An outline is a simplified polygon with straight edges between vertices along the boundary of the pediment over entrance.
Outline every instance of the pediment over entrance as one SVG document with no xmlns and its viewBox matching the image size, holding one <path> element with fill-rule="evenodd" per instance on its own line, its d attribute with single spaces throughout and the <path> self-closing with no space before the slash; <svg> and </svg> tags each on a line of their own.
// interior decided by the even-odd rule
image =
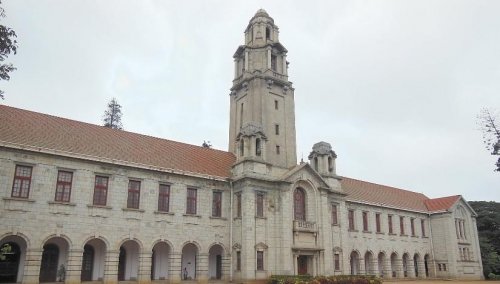
<svg viewBox="0 0 500 284">
<path fill-rule="evenodd" d="M 286 173 L 282 176 L 282 180 L 293 184 L 302 181 L 307 181 L 315 187 L 319 189 L 325 189 L 323 190 L 333 191 L 332 189 L 320 175 L 307 163 L 303 163 L 298 165 Z"/>
</svg>

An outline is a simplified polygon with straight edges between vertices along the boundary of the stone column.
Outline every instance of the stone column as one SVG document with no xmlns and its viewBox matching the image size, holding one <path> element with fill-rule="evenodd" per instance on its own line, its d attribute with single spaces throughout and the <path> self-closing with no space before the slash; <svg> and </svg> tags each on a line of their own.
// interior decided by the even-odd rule
<svg viewBox="0 0 500 284">
<path fill-rule="evenodd" d="M 71 284 L 80 283 L 81 281 L 81 273 L 83 253 L 83 250 L 79 249 L 73 249 L 75 250 L 70 250 L 68 251 L 68 255 L 66 267 L 66 273 L 65 284 Z"/>
<path fill-rule="evenodd" d="M 397 278 L 404 278 L 404 274 L 403 267 L 402 259 L 396 259 L 395 262 L 396 279 Z"/>
<path fill-rule="evenodd" d="M 425 265 L 423 259 L 421 259 L 417 262 L 418 270 L 418 278 L 426 278 L 425 267 Z"/>
<path fill-rule="evenodd" d="M 249 58 L 248 51 L 245 51 L 245 58 L 244 65 L 245 71 L 248 71 L 249 63 Z"/>
<path fill-rule="evenodd" d="M 229 280 L 230 274 L 230 265 L 231 259 L 230 254 L 225 254 L 223 255 L 222 256 L 222 279 L 220 279 L 227 283 L 230 279 Z"/>
<path fill-rule="evenodd" d="M 366 270 L 365 265 L 365 263 L 364 258 L 359 258 L 359 271 L 356 273 L 359 275 L 364 275 Z"/>
<path fill-rule="evenodd" d="M 182 267 L 181 269 L 182 263 L 181 264 L 182 258 L 182 254 L 180 253 L 170 253 L 169 256 L 169 269 L 168 273 L 169 281 L 170 284 L 176 284 L 181 282 L 181 281 Z"/>
<path fill-rule="evenodd" d="M 286 53 L 283 53 L 282 58 L 283 61 L 282 68 L 283 71 L 281 72 L 285 75 L 287 75 L 287 70 L 286 57 Z"/>
<path fill-rule="evenodd" d="M 198 283 L 208 283 L 208 267 L 209 255 L 206 253 L 199 253 L 197 257 L 196 280 L 197 278 Z"/>
<path fill-rule="evenodd" d="M 42 253 L 43 251 L 40 249 L 28 249 L 26 252 L 26 258 L 25 262 L 23 279 L 22 283 L 25 284 L 35 284 L 39 283 L 39 276 L 41 263 Z"/>
<path fill-rule="evenodd" d="M 152 256 L 152 252 L 150 251 L 141 251 L 139 254 L 139 265 L 138 280 L 139 284 L 147 284 L 151 283 L 151 274 Z"/>
<path fill-rule="evenodd" d="M 386 279 L 392 278 L 391 262 L 389 258 L 386 257 L 383 262 L 383 278 Z"/>
<path fill-rule="evenodd" d="M 298 257 L 300 257 L 296 254 L 294 254 L 293 257 L 293 263 L 294 275 L 298 275 Z"/>
<path fill-rule="evenodd" d="M 269 47 L 267 50 L 267 69 L 271 69 L 272 65 L 271 67 L 271 50 Z"/>
<path fill-rule="evenodd" d="M 413 258 L 409 258 L 407 261 L 407 274 L 408 278 L 415 278 L 415 271 L 414 262 Z"/>
<path fill-rule="evenodd" d="M 111 251 L 107 251 L 105 258 L 104 278 L 103 281 L 104 284 L 116 284 L 118 281 L 118 272 L 119 254 L 119 250 L 109 250 Z"/>
</svg>

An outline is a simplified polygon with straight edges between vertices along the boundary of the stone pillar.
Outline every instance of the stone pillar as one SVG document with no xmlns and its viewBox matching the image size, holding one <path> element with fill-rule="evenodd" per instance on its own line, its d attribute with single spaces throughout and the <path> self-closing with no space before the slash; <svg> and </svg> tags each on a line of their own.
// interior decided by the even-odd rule
<svg viewBox="0 0 500 284">
<path fill-rule="evenodd" d="M 271 50 L 269 47 L 267 50 L 267 69 L 271 69 L 272 65 L 271 67 Z"/>
<path fill-rule="evenodd" d="M 414 261 L 412 258 L 409 258 L 407 261 L 407 274 L 408 278 L 416 278 L 415 272 Z"/>
<path fill-rule="evenodd" d="M 199 253 L 197 259 L 196 278 L 199 284 L 200 283 L 208 283 L 208 268 L 209 254 L 205 253 Z"/>
<path fill-rule="evenodd" d="M 182 272 L 182 267 L 181 269 L 182 263 L 181 264 L 182 258 L 182 254 L 180 253 L 170 253 L 169 256 L 169 269 L 168 273 L 169 281 L 170 284 L 176 284 L 181 282 Z"/>
<path fill-rule="evenodd" d="M 402 259 L 396 259 L 395 262 L 396 279 L 397 278 L 404 278 L 404 274 L 403 267 Z"/>
<path fill-rule="evenodd" d="M 223 255 L 222 256 L 222 280 L 225 282 L 229 282 L 230 278 L 230 268 L 231 258 L 230 254 L 225 254 Z"/>
<path fill-rule="evenodd" d="M 22 283 L 25 284 L 35 284 L 39 283 L 39 276 L 41 263 L 42 253 L 43 251 L 40 249 L 28 249 L 26 252 L 26 258 L 25 262 L 23 279 Z"/>
<path fill-rule="evenodd" d="M 152 256 L 152 252 L 150 251 L 141 251 L 139 254 L 139 265 L 138 280 L 139 284 L 147 284 L 151 283 L 151 276 Z"/>
<path fill-rule="evenodd" d="M 364 275 L 366 270 L 364 258 L 359 258 L 359 266 L 358 264 L 359 271 L 356 273 L 359 275 Z"/>
<path fill-rule="evenodd" d="M 392 278 L 391 262 L 389 258 L 386 257 L 383 262 L 383 278 L 386 279 Z"/>
<path fill-rule="evenodd" d="M 66 273 L 65 284 L 71 284 L 80 283 L 81 281 L 81 273 L 83 253 L 83 250 L 79 249 L 74 249 L 76 250 L 70 250 L 68 251 L 68 255 L 66 267 Z"/>
<path fill-rule="evenodd" d="M 425 269 L 425 265 L 423 259 L 421 259 L 417 262 L 418 270 L 418 278 L 427 278 L 426 276 Z"/>
<path fill-rule="evenodd" d="M 299 255 L 295 254 L 293 254 L 293 261 L 294 275 L 298 275 L 298 259 Z"/>
<path fill-rule="evenodd" d="M 107 251 L 105 258 L 104 276 L 103 283 L 106 284 L 116 284 L 118 281 L 118 272 L 119 254 L 119 250 L 109 250 L 111 251 Z"/>
<path fill-rule="evenodd" d="M 282 73 L 285 75 L 287 75 L 287 70 L 286 57 L 286 53 L 284 53 L 282 57 L 283 62 L 282 71 L 283 69 Z"/>
<path fill-rule="evenodd" d="M 245 58 L 244 65 L 245 71 L 248 71 L 249 64 L 249 60 L 248 51 L 245 51 Z"/>
</svg>

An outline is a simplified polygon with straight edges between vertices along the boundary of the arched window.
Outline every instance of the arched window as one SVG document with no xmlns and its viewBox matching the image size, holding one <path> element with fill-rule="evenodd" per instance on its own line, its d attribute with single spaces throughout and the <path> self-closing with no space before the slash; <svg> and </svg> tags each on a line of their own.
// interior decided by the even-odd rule
<svg viewBox="0 0 500 284">
<path fill-rule="evenodd" d="M 301 188 L 297 188 L 294 193 L 294 219 L 296 220 L 300 220 L 305 221 L 306 219 L 306 214 L 305 197 L 305 193 L 303 189 Z"/>
<path fill-rule="evenodd" d="M 256 140 L 256 156 L 261 156 L 261 140 L 262 139 L 258 138 Z"/>
</svg>

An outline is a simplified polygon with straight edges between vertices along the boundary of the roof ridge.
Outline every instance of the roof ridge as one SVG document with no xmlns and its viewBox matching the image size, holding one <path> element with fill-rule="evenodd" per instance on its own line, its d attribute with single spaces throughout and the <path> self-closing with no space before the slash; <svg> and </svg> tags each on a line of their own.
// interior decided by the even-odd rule
<svg viewBox="0 0 500 284">
<path fill-rule="evenodd" d="M 28 112 L 35 115 L 40 115 L 54 119 L 60 119 L 68 121 L 72 123 L 81 124 L 102 129 L 105 131 L 113 131 L 119 133 L 123 133 L 127 135 L 137 135 L 154 139 L 163 140 L 179 144 L 205 149 L 208 151 L 214 151 L 232 154 L 231 152 L 218 149 L 210 148 L 205 148 L 205 147 L 178 141 L 150 135 L 141 133 L 124 130 L 115 129 L 96 124 L 64 117 L 45 113 L 15 107 L 6 105 L 0 105 L 0 108 L 4 107 L 14 109 L 18 111 L 24 112 Z"/>
</svg>

